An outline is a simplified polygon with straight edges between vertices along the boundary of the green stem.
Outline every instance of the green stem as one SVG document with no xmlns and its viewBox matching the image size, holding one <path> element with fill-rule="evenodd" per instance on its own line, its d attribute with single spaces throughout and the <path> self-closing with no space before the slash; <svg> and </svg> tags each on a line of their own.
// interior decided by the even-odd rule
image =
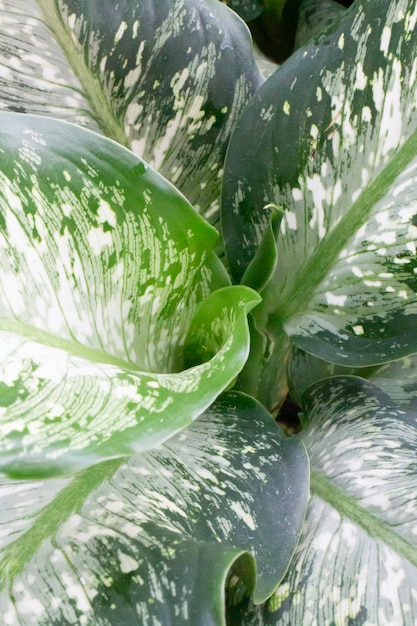
<svg viewBox="0 0 417 626">
<path fill-rule="evenodd" d="M 284 330 L 280 319 L 276 316 L 268 316 L 266 326 L 258 322 L 262 314 L 262 303 L 249 318 L 251 337 L 251 345 L 249 358 L 237 381 L 236 388 L 257 398 L 272 414 L 276 415 L 288 392 L 287 379 L 287 363 L 290 347 L 289 339 Z"/>
</svg>

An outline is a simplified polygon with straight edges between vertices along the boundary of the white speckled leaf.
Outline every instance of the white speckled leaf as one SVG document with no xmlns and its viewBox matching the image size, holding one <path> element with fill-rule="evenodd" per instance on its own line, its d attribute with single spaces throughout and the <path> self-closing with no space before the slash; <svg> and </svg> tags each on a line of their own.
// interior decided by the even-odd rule
<svg viewBox="0 0 417 626">
<path fill-rule="evenodd" d="M 291 395 L 296 402 L 300 403 L 303 392 L 311 385 L 322 379 L 336 375 L 357 375 L 369 380 L 385 392 L 405 410 L 417 411 L 417 355 L 415 354 L 380 365 L 367 368 L 349 368 L 326 362 L 293 346 L 288 364 L 288 379 Z"/>
<path fill-rule="evenodd" d="M 371 381 L 386 393 L 404 409 L 417 412 L 417 355 L 414 354 L 407 357 L 390 362 L 379 367 L 368 377 Z"/>
<path fill-rule="evenodd" d="M 196 418 L 238 374 L 247 356 L 249 339 L 245 314 L 260 298 L 247 287 L 229 287 L 227 274 L 212 250 L 218 235 L 193 209 L 175 188 L 131 152 L 103 137 L 79 127 L 51 119 L 13 113 L 0 113 L 0 311 L 0 471 L 19 474 L 50 471 L 143 449 L 164 440 Z M 186 370 L 184 344 L 192 341 L 191 320 L 207 297 L 218 288 L 220 304 L 214 311 L 208 304 L 198 312 L 199 321 L 212 329 L 211 353 Z"/>
<path fill-rule="evenodd" d="M 268 223 L 267 204 L 273 203 L 286 209 L 278 242 L 278 262 L 275 276 L 265 296 L 265 317 L 276 316 L 281 320 L 287 333 L 298 346 L 328 361 L 356 366 L 376 364 L 404 356 L 417 351 L 417 267 L 415 242 L 417 238 L 417 109 L 415 96 L 417 85 L 417 6 L 415 0 L 384 0 L 380 2 L 356 2 L 346 11 L 334 29 L 295 53 L 265 84 L 244 111 L 230 144 L 225 172 L 223 229 L 234 278 L 240 278 L 254 254 Z"/>
<path fill-rule="evenodd" d="M 254 62 L 249 34 L 243 22 L 229 9 L 216 0 L 122 0 L 116 3 L 111 0 L 0 0 L 0 109 L 48 115 L 87 126 L 131 148 L 172 182 L 186 195 L 196 208 L 214 223 L 218 214 L 220 177 L 225 151 L 232 127 L 242 107 L 262 80 Z"/>
<path fill-rule="evenodd" d="M 267 412 L 254 399 L 235 393 L 227 393 L 191 426 L 155 450 L 124 459 L 107 461 L 79 472 L 69 479 L 19 482 L 0 480 L 0 613 L 6 626 L 111 626 L 132 624 L 174 626 L 224 626 L 224 584 L 230 568 L 253 588 L 257 601 L 264 600 L 274 589 L 283 575 L 296 545 L 303 521 L 308 495 L 308 462 L 304 447 L 300 442 L 285 437 Z M 279 560 L 271 559 L 279 550 Z"/>
<path fill-rule="evenodd" d="M 302 434 L 311 462 L 311 497 L 300 542 L 285 578 L 267 604 L 260 610 L 235 597 L 234 610 L 245 626 L 293 626 L 298 623 L 319 626 L 349 625 L 356 626 L 415 625 L 417 618 L 417 422 L 416 415 L 402 411 L 392 400 L 371 383 L 355 377 L 336 377 L 310 388 L 305 396 L 303 408 L 309 422 Z"/>
</svg>

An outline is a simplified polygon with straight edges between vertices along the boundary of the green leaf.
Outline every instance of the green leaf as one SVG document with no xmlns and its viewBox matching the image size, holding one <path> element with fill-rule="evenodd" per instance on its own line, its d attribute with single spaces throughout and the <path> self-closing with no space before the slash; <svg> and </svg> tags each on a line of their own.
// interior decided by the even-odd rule
<svg viewBox="0 0 417 626">
<path fill-rule="evenodd" d="M 412 411 L 417 411 L 417 355 L 415 354 L 393 361 L 376 368 L 370 377 L 371 381 L 386 393 L 405 410 Z"/>
<path fill-rule="evenodd" d="M 264 8 L 265 0 L 221 0 L 238 14 L 247 22 L 252 20 L 259 16 L 263 12 Z"/>
<path fill-rule="evenodd" d="M 335 0 L 302 0 L 298 20 L 296 38 L 295 44 L 297 48 L 307 43 L 310 38 L 317 36 L 323 31 L 333 27 L 342 16 L 346 10 L 344 6 Z"/>
<path fill-rule="evenodd" d="M 289 388 L 292 399 L 301 406 L 303 393 L 312 385 L 323 379 L 338 375 L 356 375 L 367 379 L 371 377 L 374 372 L 378 370 L 380 366 L 365 368 L 360 368 L 346 367 L 327 362 L 312 355 L 307 353 L 293 345 L 291 351 L 288 361 L 287 368 L 287 372 Z"/>
<path fill-rule="evenodd" d="M 201 414 L 239 373 L 250 347 L 245 315 L 260 299 L 250 288 L 228 286 L 228 276 L 212 250 L 218 234 L 198 215 L 175 188 L 131 152 L 109 140 L 76 126 L 43 117 L 0 113 L 0 151 L 3 159 L 0 175 L 0 397 L 0 470 L 15 475 L 60 471 L 153 446 L 171 436 Z M 183 349 L 192 318 L 208 295 L 220 287 L 224 303 L 203 320 L 213 331 L 216 348 L 205 361 L 185 370 Z"/>
<path fill-rule="evenodd" d="M 0 609 L 3 622 L 9 626 L 67 624 L 95 625 L 150 624 L 203 626 L 209 624 L 224 625 L 224 583 L 231 567 L 254 591 L 256 601 L 262 601 L 272 592 L 284 574 L 297 542 L 304 516 L 308 492 L 308 462 L 303 445 L 294 439 L 285 438 L 268 413 L 253 399 L 235 392 L 226 394 L 190 427 L 155 450 L 135 455 L 129 459 L 110 460 L 88 468 L 70 478 L 45 481 L 0 481 L 0 535 L 3 545 L 0 554 Z"/>
<path fill-rule="evenodd" d="M 251 341 L 249 357 L 236 383 L 236 388 L 262 400 L 265 406 L 269 408 L 272 414 L 277 414 L 288 392 L 286 372 L 288 355 L 290 348 L 287 336 L 283 330 L 281 321 L 277 319 L 270 319 L 265 333 L 265 326 L 264 311 L 262 305 L 257 307 L 249 314 L 249 324 Z M 269 282 L 273 276 L 277 261 L 277 248 L 276 241 L 283 212 L 282 207 L 270 206 L 265 208 L 271 209 L 270 223 L 258 248 L 242 279 L 242 283 L 258 291 L 262 297 L 267 290 Z M 266 393 L 259 395 L 259 388 L 265 389 Z M 282 341 L 277 341 L 278 336 Z M 274 358 L 271 362 L 271 354 Z"/>
<path fill-rule="evenodd" d="M 18 0 L 12 3 L 5 0 L 0 3 L 0 109 L 48 115 L 89 127 L 129 147 L 177 186 L 201 213 L 215 224 L 218 215 L 220 178 L 226 146 L 237 116 L 249 97 L 263 80 L 254 62 L 249 33 L 245 25 L 232 11 L 216 0 L 121 0 L 116 3 L 110 0 Z"/>
<path fill-rule="evenodd" d="M 293 346 L 288 363 L 288 381 L 292 398 L 300 404 L 302 395 L 307 388 L 321 379 L 336 375 L 357 375 L 369 380 L 387 394 L 405 410 L 417 411 L 417 355 L 412 355 L 377 366 L 366 368 L 349 368 L 329 363 L 308 354 Z"/>
<path fill-rule="evenodd" d="M 278 63 L 282 63 L 293 51 L 299 11 L 301 0 L 263 0 L 264 6 L 264 11 L 250 23 L 251 32 L 255 42 L 266 56 Z"/>
<path fill-rule="evenodd" d="M 258 609 L 235 597 L 235 624 L 281 626 L 307 623 L 316 626 L 330 626 L 336 624 L 391 624 L 414 625 L 417 614 L 417 512 L 415 493 L 417 488 L 417 467 L 415 451 L 417 446 L 417 423 L 415 415 L 404 412 L 387 396 L 370 383 L 355 377 L 337 377 L 310 388 L 304 398 L 303 409 L 309 423 L 301 435 L 309 454 L 311 466 L 311 496 L 301 539 L 287 575 L 266 606 Z"/>
<path fill-rule="evenodd" d="M 417 178 L 416 40 L 415 36 L 416 6 L 414 1 L 385 0 L 381 2 L 355 2 L 332 31 L 298 51 L 264 84 L 243 113 L 229 147 L 225 172 L 223 229 L 231 268 L 236 280 L 240 279 L 254 255 L 268 225 L 268 215 L 263 208 L 268 202 L 285 208 L 278 245 L 278 261 L 276 274 L 265 294 L 265 318 L 276 316 L 280 318 L 288 335 L 296 345 L 327 361 L 349 366 L 366 366 L 389 361 L 417 351 L 417 286 L 415 185 Z"/>
</svg>

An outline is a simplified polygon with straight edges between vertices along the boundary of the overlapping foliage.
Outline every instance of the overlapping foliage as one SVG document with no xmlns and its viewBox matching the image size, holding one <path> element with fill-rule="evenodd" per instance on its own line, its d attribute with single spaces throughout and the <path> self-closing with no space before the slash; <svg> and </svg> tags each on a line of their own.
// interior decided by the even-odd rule
<svg viewBox="0 0 417 626">
<path fill-rule="evenodd" d="M 66 624 L 220 625 L 253 626 L 415 623 L 417 550 L 415 497 L 416 455 L 416 373 L 417 108 L 415 96 L 417 69 L 416 0 L 286 1 L 218 0 L 0 0 L 0 595 L 0 613 L 7 626 Z M 273 421 L 289 390 L 301 418 L 298 435 L 288 436 Z M 266 80 L 257 66 L 250 35 L 242 19 L 248 21 L 256 41 L 284 64 Z M 290 419 L 284 410 L 279 419 L 289 428 Z"/>
</svg>

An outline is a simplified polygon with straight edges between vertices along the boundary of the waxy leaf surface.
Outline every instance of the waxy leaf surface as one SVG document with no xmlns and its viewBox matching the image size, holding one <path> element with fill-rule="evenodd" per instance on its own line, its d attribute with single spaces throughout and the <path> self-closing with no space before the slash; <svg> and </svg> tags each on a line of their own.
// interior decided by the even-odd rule
<svg viewBox="0 0 417 626">
<path fill-rule="evenodd" d="M 292 626 L 296 624 L 308 624 L 312 626 L 331 626 L 335 624 L 362 624 L 368 626 L 395 624 L 414 626 L 417 618 L 417 458 L 417 414 L 404 412 L 385 394 L 372 384 L 358 377 L 335 377 L 314 386 L 307 391 L 303 400 L 303 409 L 307 424 L 301 436 L 309 455 L 311 466 L 311 496 L 301 538 L 287 575 L 266 605 L 257 609 L 235 593 L 231 600 L 232 623 L 248 626 Z"/>
<path fill-rule="evenodd" d="M 310 38 L 317 36 L 320 32 L 333 26 L 346 10 L 344 6 L 335 0 L 302 0 L 298 17 L 296 39 L 295 44 L 297 48 L 307 43 Z"/>
<path fill-rule="evenodd" d="M 236 280 L 240 280 L 261 241 L 269 220 L 267 205 L 272 203 L 285 209 L 278 241 L 278 261 L 275 275 L 264 295 L 264 329 L 273 315 L 280 319 L 286 332 L 295 344 L 325 360 L 344 365 L 365 366 L 388 361 L 417 351 L 417 265 L 415 244 L 417 237 L 417 105 L 415 96 L 417 85 L 417 5 L 415 0 L 385 0 L 381 2 L 356 2 L 346 11 L 331 31 L 297 51 L 262 87 L 245 110 L 230 144 L 225 171 L 223 229 L 231 267 Z"/>
<path fill-rule="evenodd" d="M 254 62 L 249 32 L 243 22 L 227 7 L 216 0 L 122 0 L 116 3 L 110 0 L 0 0 L 0 109 L 53 116 L 89 127 L 129 147 L 177 186 L 213 224 L 218 219 L 220 177 L 226 146 L 237 116 L 249 97 L 263 80 Z"/>
<path fill-rule="evenodd" d="M 264 0 L 222 0 L 223 2 L 237 13 L 247 22 L 252 20 L 259 16 L 263 11 L 265 7 L 265 3 Z"/>
<path fill-rule="evenodd" d="M 47 118 L 17 114 L 0 113 L 0 307 L 0 470 L 14 474 L 57 470 L 150 447 L 172 435 L 195 419 L 237 375 L 248 354 L 247 312 L 260 298 L 247 287 L 230 287 L 225 269 L 212 251 L 218 233 L 199 216 L 176 189 L 131 152 L 104 137 L 75 126 Z M 211 353 L 194 366 L 185 370 L 184 349 L 187 332 L 192 343 L 191 321 L 205 299 L 219 287 L 223 296 L 215 310 L 208 305 L 197 313 L 201 324 L 211 332 Z"/>
<path fill-rule="evenodd" d="M 405 410 L 417 411 L 417 355 L 415 354 L 380 365 L 367 368 L 349 368 L 328 363 L 293 346 L 288 364 L 288 382 L 292 398 L 299 403 L 304 392 L 308 387 L 322 379 L 336 375 L 356 375 L 367 379 L 384 391 Z"/>
<path fill-rule="evenodd" d="M 264 408 L 248 396 L 232 392 L 224 395 L 191 426 L 155 450 L 135 455 L 128 459 L 110 460 L 85 469 L 70 478 L 44 481 L 0 481 L 0 607 L 3 623 L 9 626 L 45 626 L 68 624 L 90 626 L 123 624 L 204 626 L 208 624 L 224 625 L 224 585 L 231 567 L 254 592 L 256 601 L 266 600 L 284 574 L 300 534 L 308 496 L 308 462 L 304 447 L 300 442 L 285 437 Z"/>
</svg>

